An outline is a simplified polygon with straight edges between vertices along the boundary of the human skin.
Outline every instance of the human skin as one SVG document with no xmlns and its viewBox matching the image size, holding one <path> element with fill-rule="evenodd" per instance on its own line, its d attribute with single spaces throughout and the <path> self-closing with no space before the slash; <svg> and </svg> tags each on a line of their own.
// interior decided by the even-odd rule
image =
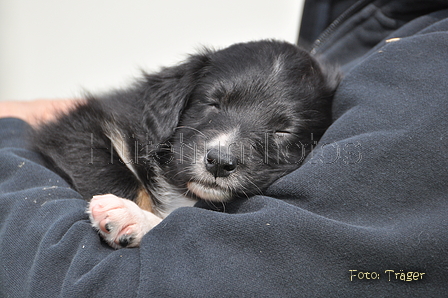
<svg viewBox="0 0 448 298">
<path fill-rule="evenodd" d="M 55 100 L 43 99 L 37 99 L 39 100 L 27 101 L 0 101 L 0 118 L 12 117 L 21 119 L 27 122 L 32 126 L 36 126 L 40 123 L 53 120 L 61 113 L 66 112 L 73 108 L 81 100 L 53 99 Z"/>
</svg>

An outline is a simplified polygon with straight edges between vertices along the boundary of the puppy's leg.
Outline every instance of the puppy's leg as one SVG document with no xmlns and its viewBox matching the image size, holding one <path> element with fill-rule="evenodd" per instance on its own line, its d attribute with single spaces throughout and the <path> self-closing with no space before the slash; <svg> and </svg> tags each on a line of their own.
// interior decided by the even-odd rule
<svg viewBox="0 0 448 298">
<path fill-rule="evenodd" d="M 141 239 L 147 232 L 160 223 L 162 219 L 151 213 L 142 209 L 132 201 L 115 196 L 111 194 L 94 196 L 90 202 L 88 209 L 89 216 L 93 226 L 97 229 L 101 236 L 106 240 L 109 245 L 115 248 L 128 247 L 134 247 L 139 246 Z"/>
</svg>

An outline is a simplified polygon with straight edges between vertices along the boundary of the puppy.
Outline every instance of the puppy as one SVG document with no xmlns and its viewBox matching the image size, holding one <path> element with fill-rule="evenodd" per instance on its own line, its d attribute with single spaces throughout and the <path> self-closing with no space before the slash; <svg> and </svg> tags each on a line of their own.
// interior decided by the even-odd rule
<svg viewBox="0 0 448 298">
<path fill-rule="evenodd" d="M 192 206 L 199 201 L 222 203 L 235 199 L 260 194 L 275 180 L 299 167 L 305 157 L 331 123 L 331 99 L 339 81 L 339 73 L 332 68 L 325 68 L 304 50 L 288 43 L 276 41 L 259 41 L 234 45 L 219 51 L 206 50 L 190 57 L 182 64 L 164 69 L 155 74 L 145 74 L 128 89 L 115 91 L 99 96 L 88 96 L 84 102 L 54 122 L 45 124 L 35 131 L 33 142 L 35 149 L 43 155 L 48 165 L 61 176 L 90 203 L 88 212 L 92 223 L 109 245 L 115 248 L 138 246 L 143 235 L 175 209 L 184 206 Z"/>
</svg>

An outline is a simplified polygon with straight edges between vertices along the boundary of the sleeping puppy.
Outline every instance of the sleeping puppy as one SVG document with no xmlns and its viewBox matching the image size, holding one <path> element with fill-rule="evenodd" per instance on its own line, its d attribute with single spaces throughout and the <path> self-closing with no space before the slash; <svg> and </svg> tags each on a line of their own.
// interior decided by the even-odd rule
<svg viewBox="0 0 448 298">
<path fill-rule="evenodd" d="M 299 167 L 306 156 L 331 122 L 331 99 L 340 78 L 334 68 L 326 69 L 305 51 L 291 44 L 274 40 L 236 44 L 220 51 L 205 50 L 199 54 L 191 56 L 182 64 L 164 69 L 155 74 L 145 74 L 128 89 L 115 91 L 101 96 L 90 96 L 69 113 L 60 116 L 57 121 L 43 125 L 33 133 L 35 149 L 43 155 L 49 166 L 66 180 L 90 203 L 88 212 L 93 225 L 113 248 L 138 246 L 142 237 L 172 211 L 178 207 L 195 205 L 198 200 L 221 204 L 234 199 L 260 194 L 275 180 Z"/>
</svg>

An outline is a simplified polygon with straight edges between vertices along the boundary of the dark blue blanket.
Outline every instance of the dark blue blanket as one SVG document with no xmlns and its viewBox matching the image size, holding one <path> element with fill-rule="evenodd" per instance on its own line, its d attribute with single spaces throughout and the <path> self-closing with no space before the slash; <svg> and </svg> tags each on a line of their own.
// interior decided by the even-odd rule
<svg viewBox="0 0 448 298">
<path fill-rule="evenodd" d="M 302 167 L 276 182 L 265 195 L 229 204 L 224 213 L 194 207 L 178 209 L 144 237 L 140 248 L 113 250 L 103 243 L 90 225 L 85 211 L 87 203 L 57 175 L 44 167 L 38 155 L 26 149 L 25 136 L 26 124 L 16 119 L 0 119 L 0 297 L 325 297 L 403 297 L 444 297 L 448 291 L 448 10 L 434 10 L 423 16 L 404 17 L 390 12 L 395 7 L 379 4 L 392 1 L 377 1 L 360 10 L 332 35 L 336 40 L 316 48 L 316 53 L 341 62 L 345 75 L 334 100 L 334 122 Z"/>
</svg>

